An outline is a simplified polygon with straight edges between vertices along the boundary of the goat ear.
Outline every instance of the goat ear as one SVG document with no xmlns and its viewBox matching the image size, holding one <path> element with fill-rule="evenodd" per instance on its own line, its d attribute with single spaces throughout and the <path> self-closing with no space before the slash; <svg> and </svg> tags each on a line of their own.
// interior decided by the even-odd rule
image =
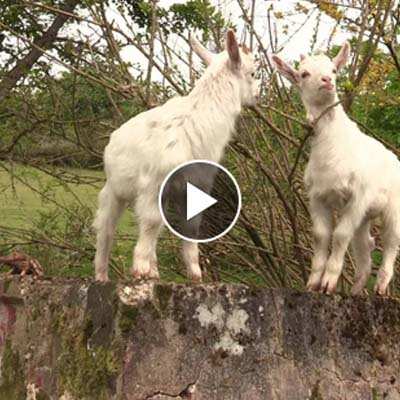
<svg viewBox="0 0 400 400">
<path fill-rule="evenodd" d="M 204 63 L 208 66 L 212 63 L 213 54 L 208 50 L 193 36 L 191 36 L 190 39 L 190 43 L 191 47 L 196 54 L 202 59 Z"/>
<path fill-rule="evenodd" d="M 240 67 L 241 63 L 241 59 L 239 50 L 239 46 L 236 39 L 234 32 L 230 29 L 227 33 L 226 46 L 227 52 L 228 52 L 231 64 L 234 69 L 238 69 Z"/>
<path fill-rule="evenodd" d="M 338 70 L 339 70 L 347 63 L 350 53 L 351 48 L 349 42 L 346 41 L 335 58 L 334 57 L 333 62 Z"/>
<path fill-rule="evenodd" d="M 282 59 L 275 55 L 273 55 L 272 58 L 273 61 L 275 66 L 279 72 L 293 83 L 296 84 L 299 82 L 299 75 L 297 71 L 285 62 Z"/>
</svg>

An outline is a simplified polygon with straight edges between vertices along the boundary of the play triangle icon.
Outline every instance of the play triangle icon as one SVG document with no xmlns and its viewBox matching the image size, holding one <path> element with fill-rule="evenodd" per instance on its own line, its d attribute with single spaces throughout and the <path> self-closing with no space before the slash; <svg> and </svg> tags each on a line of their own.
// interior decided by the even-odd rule
<svg viewBox="0 0 400 400">
<path fill-rule="evenodd" d="M 217 200 L 187 181 L 186 188 L 187 199 L 186 206 L 186 219 L 187 221 L 196 216 L 205 210 L 217 203 Z"/>
</svg>

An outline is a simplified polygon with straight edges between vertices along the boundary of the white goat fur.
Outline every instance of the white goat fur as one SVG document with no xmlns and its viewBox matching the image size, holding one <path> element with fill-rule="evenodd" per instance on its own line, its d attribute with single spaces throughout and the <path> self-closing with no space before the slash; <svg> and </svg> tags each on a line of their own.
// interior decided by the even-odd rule
<svg viewBox="0 0 400 400">
<path fill-rule="evenodd" d="M 312 141 L 310 158 L 305 173 L 305 183 L 309 196 L 309 208 L 313 224 L 314 244 L 311 272 L 307 285 L 308 289 L 324 291 L 328 293 L 334 292 L 343 267 L 345 253 L 350 241 L 357 267 L 352 293 L 357 294 L 362 291 L 371 273 L 371 259 L 370 254 L 374 247 L 374 241 L 370 234 L 370 223 L 373 218 L 378 217 L 382 218 L 383 262 L 378 274 L 375 290 L 378 294 L 386 294 L 392 274 L 400 240 L 400 164 L 396 156 L 379 142 L 361 132 L 356 124 L 349 119 L 341 105 L 335 105 L 314 124 L 315 134 Z M 273 55 L 274 62 L 278 70 L 298 87 L 309 119 L 315 122 L 324 111 L 338 101 L 335 86 L 336 72 L 346 63 L 350 50 L 350 45 L 346 42 L 334 60 L 322 55 L 303 57 L 296 71 L 278 57 Z M 338 213 L 337 225 L 333 227 L 333 214 L 336 209 Z M 332 250 L 329 256 L 330 241 Z"/>
<path fill-rule="evenodd" d="M 246 48 L 238 46 L 233 32 L 229 31 L 227 37 L 227 50 L 219 54 L 212 54 L 193 39 L 192 44 L 193 49 L 209 66 L 188 96 L 172 98 L 163 105 L 142 113 L 129 120 L 113 133 L 104 153 L 104 162 L 107 181 L 99 196 L 99 206 L 94 225 L 97 231 L 97 241 L 95 263 L 96 279 L 102 281 L 108 280 L 108 262 L 117 221 L 121 214 L 128 204 L 134 203 L 139 225 L 139 238 L 134 250 L 132 273 L 135 277 L 158 277 L 156 253 L 156 245 L 162 221 L 158 206 L 158 194 L 161 183 L 168 173 L 179 164 L 194 159 L 208 159 L 216 162 L 220 161 L 225 147 L 233 134 L 235 123 L 243 105 L 250 105 L 254 103 L 257 93 L 257 86 L 254 78 L 255 66 L 253 57 Z M 201 280 L 201 271 L 199 265 L 198 247 L 196 243 L 184 241 L 182 250 L 188 276 L 194 280 Z"/>
</svg>

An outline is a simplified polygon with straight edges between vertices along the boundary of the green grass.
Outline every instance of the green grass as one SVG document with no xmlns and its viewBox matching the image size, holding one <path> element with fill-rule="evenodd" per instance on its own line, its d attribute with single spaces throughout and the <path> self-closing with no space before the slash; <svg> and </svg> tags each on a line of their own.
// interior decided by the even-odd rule
<svg viewBox="0 0 400 400">
<path fill-rule="evenodd" d="M 92 260 L 93 256 L 94 233 L 88 231 L 97 207 L 97 197 L 104 181 L 104 175 L 102 171 L 81 170 L 72 169 L 65 171 L 76 180 L 80 180 L 89 183 L 65 183 L 56 177 L 31 167 L 19 165 L 0 164 L 0 182 L 0 227 L 5 228 L 5 232 L 16 230 L 22 230 L 35 232 L 33 236 L 46 237 L 57 242 L 70 241 L 79 249 L 80 244 L 86 250 L 86 256 L 76 257 L 76 266 L 73 257 L 64 250 L 43 245 L 16 246 L 38 258 L 43 265 L 47 275 L 76 276 L 93 276 Z M 118 235 L 135 235 L 136 231 L 131 213 L 126 211 L 122 217 L 117 230 Z M 123 270 L 128 262 L 126 255 L 131 252 L 132 243 L 117 241 L 115 248 L 115 256 L 124 258 L 121 263 Z M 15 241 L 24 243 L 24 238 L 5 233 L 0 233 L 0 253 L 9 251 L 11 244 Z M 80 227 L 74 227 L 78 222 L 87 227 L 80 236 Z M 67 215 L 70 209 L 78 211 L 76 215 Z M 51 173 L 58 174 L 63 172 L 56 169 Z M 73 235 L 76 230 L 77 234 Z"/>
<path fill-rule="evenodd" d="M 63 183 L 55 177 L 31 167 L 17 165 L 12 167 L 6 166 L 12 170 L 12 174 L 4 170 L 0 169 L 0 225 L 11 227 L 28 229 L 32 227 L 32 223 L 41 213 L 60 208 L 69 208 L 72 203 L 81 204 L 86 206 L 94 212 L 97 206 L 97 196 L 104 180 L 104 173 L 101 171 L 83 170 L 73 169 L 67 171 L 72 175 L 86 179 L 92 178 L 93 181 L 98 179 L 101 182 L 88 184 L 68 183 Z M 119 227 L 119 233 L 127 233 L 133 229 L 133 220 L 127 211 L 120 220 Z"/>
<path fill-rule="evenodd" d="M 97 196 L 104 182 L 104 173 L 100 171 L 70 169 L 66 171 L 55 169 L 52 174 L 66 173 L 88 183 L 63 183 L 60 179 L 32 167 L 4 164 L 0 163 L 0 255 L 7 253 L 16 247 L 39 260 L 48 276 L 81 277 L 93 277 L 93 264 L 95 237 L 90 228 L 97 206 Z M 126 210 L 119 222 L 112 252 L 111 277 L 128 277 L 132 259 L 132 252 L 137 236 L 135 218 L 131 210 Z M 180 256 L 181 241 L 164 229 L 157 250 L 161 280 L 181 283 L 187 282 L 185 271 Z M 230 282 L 246 282 L 256 285 L 261 284 L 260 277 L 250 271 L 236 270 L 231 264 L 220 261 L 218 268 L 222 280 Z M 34 240 L 43 238 L 58 243 L 72 245 L 71 250 L 41 243 L 37 244 Z M 24 230 L 23 236 L 13 235 L 13 231 L 17 231 Z M 210 273 L 205 280 L 213 279 Z"/>
<path fill-rule="evenodd" d="M 42 263 L 46 274 L 51 276 L 88 277 L 93 276 L 94 233 L 88 231 L 97 207 L 97 197 L 104 181 L 104 173 L 100 171 L 69 169 L 67 173 L 85 181 L 91 181 L 91 184 L 63 183 L 55 177 L 34 168 L 20 165 L 0 164 L 0 255 L 10 249 L 9 243 L 15 238 L 1 232 L 2 227 L 13 230 L 23 229 L 32 231 L 59 242 L 65 240 L 74 244 L 77 248 L 88 249 L 85 256 L 74 258 L 74 253 L 43 245 L 39 246 L 33 244 L 22 246 L 22 250 L 35 257 Z M 132 210 L 126 210 L 118 224 L 117 233 L 112 252 L 114 271 L 128 275 L 131 264 L 132 250 L 138 235 Z M 180 267 L 177 248 L 178 242 L 164 231 L 158 251 L 161 277 L 165 280 L 179 282 L 185 281 L 184 272 Z M 76 215 L 69 216 L 66 210 L 77 210 Z M 81 223 L 84 228 L 73 226 Z M 53 173 L 62 173 L 57 168 Z M 164 240 L 167 235 L 169 240 Z"/>
</svg>

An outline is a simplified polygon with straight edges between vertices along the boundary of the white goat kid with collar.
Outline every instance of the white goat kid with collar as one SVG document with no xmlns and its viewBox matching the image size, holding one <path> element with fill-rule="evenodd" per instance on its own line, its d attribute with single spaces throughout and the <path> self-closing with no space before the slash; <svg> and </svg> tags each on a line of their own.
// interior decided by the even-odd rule
<svg viewBox="0 0 400 400">
<path fill-rule="evenodd" d="M 315 135 L 312 140 L 310 157 L 305 173 L 305 182 L 309 196 L 309 208 L 313 224 L 314 250 L 310 275 L 307 285 L 308 289 L 331 293 L 335 291 L 343 266 L 345 253 L 350 241 L 357 266 L 355 282 L 352 288 L 352 294 L 357 294 L 362 291 L 371 273 L 371 258 L 370 254 L 374 247 L 374 241 L 370 234 L 370 223 L 373 218 L 378 217 L 382 218 L 383 262 L 378 274 L 375 291 L 382 295 L 386 293 L 391 279 L 400 240 L 400 164 L 396 156 L 379 142 L 361 132 L 356 124 L 349 119 L 340 104 L 335 106 L 338 101 L 336 90 L 336 74 L 346 64 L 350 51 L 350 45 L 346 42 L 336 57 L 332 61 L 325 55 L 302 57 L 297 71 L 276 56 L 272 57 L 279 72 L 287 78 L 298 88 L 309 119 L 314 125 Z M 336 209 L 338 213 L 337 225 L 333 227 L 333 213 Z M 318 121 L 319 116 L 330 107 L 331 107 Z M 331 252 L 329 256 L 329 246 L 331 242 Z"/>
<path fill-rule="evenodd" d="M 194 159 L 208 159 L 216 162 L 220 161 L 226 146 L 233 134 L 236 120 L 243 106 L 255 103 L 258 90 L 255 78 L 255 65 L 253 57 L 247 48 L 239 46 L 233 32 L 228 31 L 226 50 L 219 54 L 212 54 L 199 43 L 194 40 L 192 44 L 193 49 L 208 66 L 205 72 L 188 95 L 171 99 L 163 105 L 142 113 L 129 120 L 113 133 L 104 153 L 104 163 L 107 181 L 99 196 L 99 206 L 94 224 L 97 234 L 95 263 L 96 279 L 100 281 L 108 281 L 108 266 L 113 237 L 117 222 L 122 212 L 128 204 L 134 203 L 139 225 L 139 238 L 134 250 L 132 273 L 137 278 L 158 278 L 158 272 L 156 254 L 156 245 L 162 221 L 158 206 L 158 194 L 161 183 L 169 172 L 181 163 Z M 201 274 L 197 243 L 183 241 L 183 258 L 187 268 L 187 276 L 195 280 L 201 280 Z"/>
</svg>

